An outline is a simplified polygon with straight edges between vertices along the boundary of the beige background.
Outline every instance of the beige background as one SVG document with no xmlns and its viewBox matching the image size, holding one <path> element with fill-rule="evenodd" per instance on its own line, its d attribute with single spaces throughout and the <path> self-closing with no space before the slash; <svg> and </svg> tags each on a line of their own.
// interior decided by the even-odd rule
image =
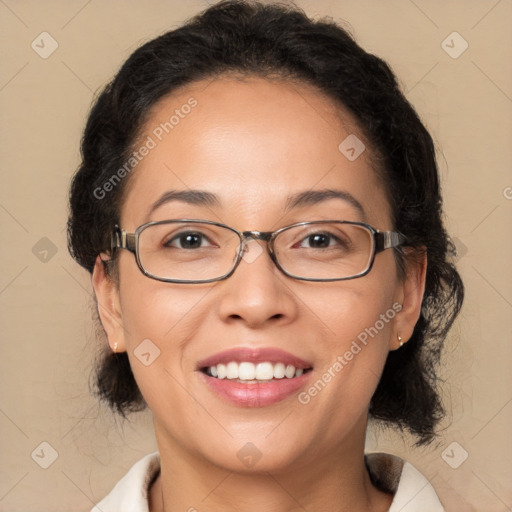
<svg viewBox="0 0 512 512">
<path fill-rule="evenodd" d="M 0 424 L 0 510 L 12 512 L 65 512 L 90 509 L 137 459 L 155 448 L 149 415 L 140 414 L 125 422 L 116 419 L 90 396 L 88 387 L 96 346 L 91 316 L 91 289 L 89 277 L 67 255 L 65 233 L 68 183 L 79 161 L 78 145 L 84 121 L 93 97 L 139 44 L 171 28 L 208 5 L 203 1 L 48 1 L 0 0 L 0 34 L 2 57 L 0 76 L 1 189 L 0 193 L 1 255 L 0 292 L 1 321 Z M 450 511 L 505 512 L 512 508 L 512 378 L 510 370 L 512 351 L 511 221 L 512 217 L 512 75 L 512 3 L 508 0 L 392 1 L 302 0 L 297 2 L 312 16 L 327 15 L 347 22 L 360 44 L 388 60 L 398 74 L 406 94 L 430 128 L 439 150 L 448 226 L 460 249 L 459 266 L 467 288 L 467 302 L 448 342 L 442 372 L 449 415 L 438 443 L 418 451 L 392 432 L 371 433 L 368 446 L 405 456 L 430 478 Z M 470 44 L 466 51 L 455 60 L 443 50 L 442 41 L 455 30 Z M 58 42 L 58 49 L 45 60 L 30 45 L 45 30 Z M 47 470 L 39 466 L 51 462 L 52 454 L 58 457 Z M 458 464 L 466 451 L 469 457 L 456 469 L 450 467 Z M 453 40 L 454 51 L 460 49 L 462 40 Z"/>
</svg>

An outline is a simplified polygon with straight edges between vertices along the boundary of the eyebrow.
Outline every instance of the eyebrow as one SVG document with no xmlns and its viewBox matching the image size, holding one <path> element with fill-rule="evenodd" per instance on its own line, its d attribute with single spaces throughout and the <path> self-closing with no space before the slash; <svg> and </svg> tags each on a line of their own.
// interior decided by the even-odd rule
<svg viewBox="0 0 512 512">
<path fill-rule="evenodd" d="M 295 208 L 315 205 L 333 199 L 340 199 L 348 203 L 358 211 L 365 220 L 366 213 L 362 205 L 353 195 L 346 191 L 331 189 L 323 189 L 321 190 L 310 190 L 298 193 L 292 196 L 288 197 L 285 207 L 286 212 Z M 150 208 L 149 215 L 164 204 L 174 201 L 181 201 L 193 205 L 211 207 L 220 206 L 221 203 L 217 195 L 206 191 L 198 190 L 172 190 L 163 194 Z"/>
<path fill-rule="evenodd" d="M 148 214 L 150 215 L 161 206 L 172 201 L 181 201 L 193 205 L 212 207 L 221 205 L 218 197 L 214 194 L 209 192 L 198 190 L 188 190 L 180 191 L 172 190 L 163 194 L 151 207 Z"/>
<path fill-rule="evenodd" d="M 366 213 L 362 205 L 353 195 L 346 191 L 331 189 L 323 189 L 321 190 L 310 190 L 296 194 L 288 198 L 285 210 L 287 211 L 291 209 L 299 207 L 315 205 L 331 199 L 340 199 L 348 203 L 357 210 L 358 210 L 364 220 L 366 217 Z"/>
</svg>

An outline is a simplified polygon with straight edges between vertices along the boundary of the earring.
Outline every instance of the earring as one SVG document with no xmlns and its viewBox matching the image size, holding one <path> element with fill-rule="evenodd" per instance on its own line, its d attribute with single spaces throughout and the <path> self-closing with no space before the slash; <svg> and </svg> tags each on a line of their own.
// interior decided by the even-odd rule
<svg viewBox="0 0 512 512">
<path fill-rule="evenodd" d="M 117 352 L 118 342 L 116 342 L 118 341 L 114 342 L 113 351 L 115 355 Z"/>
<path fill-rule="evenodd" d="M 398 336 L 399 346 L 402 347 L 404 343 L 401 336 L 399 334 Z"/>
</svg>

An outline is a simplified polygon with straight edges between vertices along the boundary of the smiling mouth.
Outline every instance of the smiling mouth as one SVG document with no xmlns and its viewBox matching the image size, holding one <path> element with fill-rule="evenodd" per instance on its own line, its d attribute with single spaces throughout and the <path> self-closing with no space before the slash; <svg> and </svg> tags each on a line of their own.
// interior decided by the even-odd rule
<svg viewBox="0 0 512 512">
<path fill-rule="evenodd" d="M 219 364 L 202 368 L 201 371 L 210 377 L 221 380 L 225 379 L 231 381 L 247 384 L 254 384 L 274 381 L 282 379 L 288 380 L 300 377 L 304 374 L 312 370 L 311 366 L 307 368 L 296 367 L 293 365 L 280 362 L 275 363 L 267 362 L 254 363 L 246 361 L 240 362 L 232 361 L 225 364 Z"/>
</svg>

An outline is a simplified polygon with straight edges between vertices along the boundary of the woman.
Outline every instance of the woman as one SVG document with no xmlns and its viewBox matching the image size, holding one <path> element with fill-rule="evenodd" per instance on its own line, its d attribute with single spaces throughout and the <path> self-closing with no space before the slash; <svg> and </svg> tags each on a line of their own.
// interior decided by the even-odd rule
<svg viewBox="0 0 512 512">
<path fill-rule="evenodd" d="M 463 286 L 450 258 L 453 248 L 443 227 L 441 199 L 433 143 L 384 62 L 361 49 L 346 32 L 331 22 L 314 22 L 294 8 L 240 1 L 218 3 L 181 27 L 138 48 L 99 97 L 89 117 L 82 143 L 83 162 L 72 183 L 69 240 L 72 256 L 91 273 L 99 314 L 109 344 L 97 376 L 99 395 L 121 414 L 150 407 L 159 451 L 138 462 L 94 511 L 244 510 L 417 511 L 443 511 L 433 487 L 412 465 L 388 454 L 363 454 L 368 419 L 411 431 L 422 445 L 432 440 L 443 410 L 436 388 L 435 366 L 445 337 L 462 304 Z"/>
</svg>

